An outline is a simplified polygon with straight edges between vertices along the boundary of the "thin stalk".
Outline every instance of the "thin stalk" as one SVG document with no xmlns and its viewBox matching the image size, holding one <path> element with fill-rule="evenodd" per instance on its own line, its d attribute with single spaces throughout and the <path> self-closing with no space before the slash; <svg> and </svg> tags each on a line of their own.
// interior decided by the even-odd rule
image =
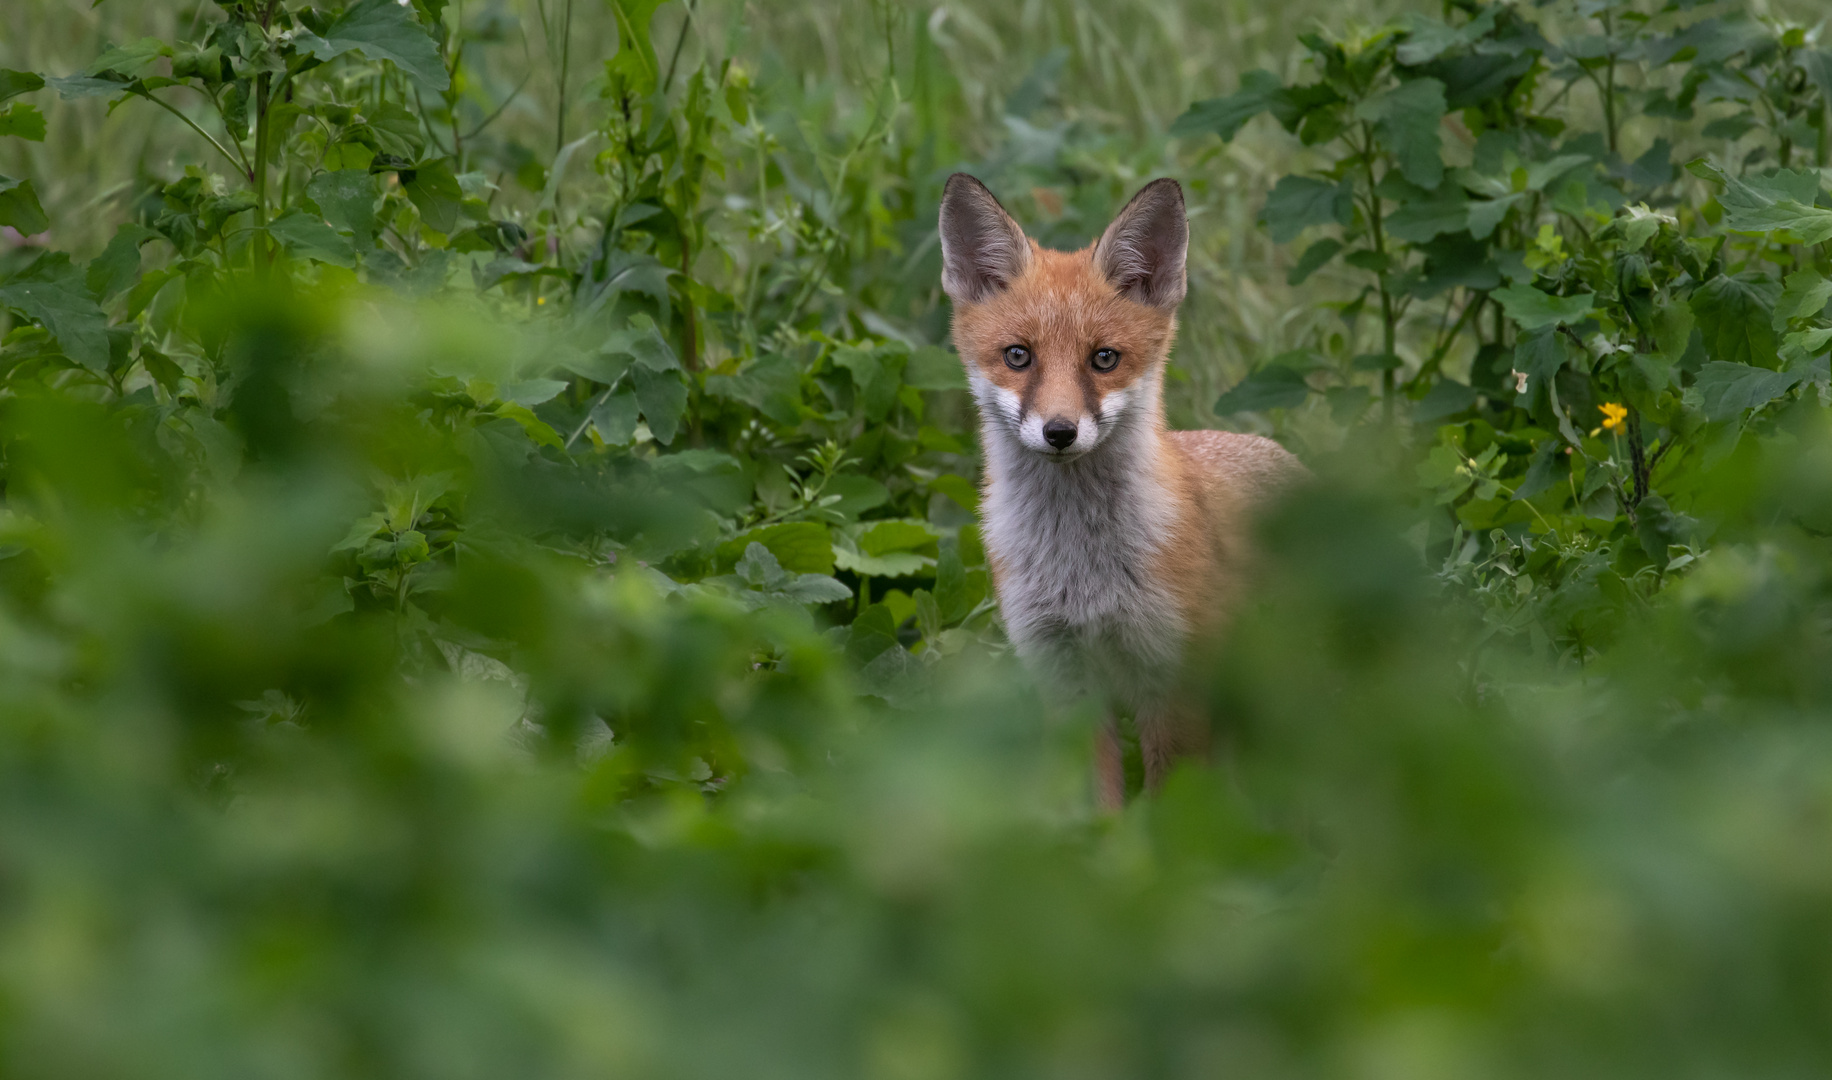
<svg viewBox="0 0 1832 1080">
<path fill-rule="evenodd" d="M 267 116 L 270 100 L 270 74 L 264 73 L 258 77 L 256 87 L 255 173 L 254 184 L 256 206 L 255 210 L 257 224 L 264 228 L 267 224 L 267 186 L 269 126 Z M 264 232 L 255 238 L 255 252 L 263 261 L 267 254 Z"/>
<path fill-rule="evenodd" d="M 1370 127 L 1363 122 L 1364 150 L 1362 156 L 1365 175 L 1368 183 L 1370 223 L 1375 253 L 1386 256 L 1380 195 L 1375 190 L 1377 182 L 1374 173 L 1373 156 L 1374 138 Z M 1387 288 L 1385 272 L 1377 273 L 1377 286 L 1381 304 L 1383 324 L 1383 363 L 1390 363 L 1396 348 L 1396 321 L 1392 298 Z M 1391 422 L 1395 414 L 1395 376 L 1393 367 L 1385 367 L 1382 373 L 1383 408 L 1387 420 Z"/>
<path fill-rule="evenodd" d="M 556 155 L 564 148 L 566 141 L 567 89 L 570 55 L 570 29 L 573 11 L 573 0 L 566 0 L 564 16 L 561 26 L 561 57 L 559 77 L 556 134 Z"/>
<path fill-rule="evenodd" d="M 147 91 L 137 91 L 140 96 L 171 113 L 211 144 L 227 161 L 252 182 L 254 177 L 245 160 L 239 161 L 218 141 L 175 107 Z"/>
</svg>

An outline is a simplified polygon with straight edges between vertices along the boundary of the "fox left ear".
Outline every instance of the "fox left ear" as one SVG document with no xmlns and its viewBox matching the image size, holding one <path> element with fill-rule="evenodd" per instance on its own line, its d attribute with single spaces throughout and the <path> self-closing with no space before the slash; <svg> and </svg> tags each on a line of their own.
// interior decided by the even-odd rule
<svg viewBox="0 0 1832 1080">
<path fill-rule="evenodd" d="M 1141 303 L 1163 308 L 1175 308 L 1186 296 L 1186 262 L 1188 226 L 1181 186 L 1173 179 L 1162 177 L 1141 189 L 1107 228 L 1095 246 L 1094 263 L 1122 295 Z"/>
</svg>

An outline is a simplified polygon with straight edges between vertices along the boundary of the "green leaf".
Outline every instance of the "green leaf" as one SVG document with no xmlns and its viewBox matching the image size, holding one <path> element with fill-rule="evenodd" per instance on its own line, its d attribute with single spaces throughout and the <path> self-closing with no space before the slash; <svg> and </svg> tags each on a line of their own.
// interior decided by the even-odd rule
<svg viewBox="0 0 1832 1080">
<path fill-rule="evenodd" d="M 300 209 L 294 209 L 277 218 L 267 226 L 268 233 L 287 250 L 295 254 L 348 269 L 355 266 L 355 256 L 351 241 L 335 231 L 320 218 Z"/>
<path fill-rule="evenodd" d="M 681 368 L 675 353 L 651 320 L 641 315 L 634 317 L 630 326 L 611 333 L 600 351 L 610 355 L 629 355 L 636 364 L 653 372 L 675 371 Z"/>
<path fill-rule="evenodd" d="M 841 346 L 834 349 L 831 359 L 835 365 L 848 371 L 858 392 L 859 403 L 869 421 L 878 422 L 884 420 L 894 402 L 908 352 L 900 345 L 881 345 L 871 348 Z"/>
<path fill-rule="evenodd" d="M 1570 297 L 1555 297 L 1529 285 L 1515 284 L 1494 291 L 1491 295 L 1502 304 L 1507 315 L 1524 330 L 1534 330 L 1549 326 L 1570 325 L 1581 320 L 1594 309 L 1595 294 L 1585 293 Z"/>
<path fill-rule="evenodd" d="M 111 354 L 107 331 L 107 319 L 89 291 L 81 273 L 63 252 L 43 256 L 23 273 L 0 285 L 0 305 L 16 309 L 43 324 L 57 340 L 63 352 L 85 368 L 97 372 L 106 372 Z"/>
<path fill-rule="evenodd" d="M 123 81 L 80 75 L 63 77 L 50 77 L 45 80 L 45 85 L 52 87 L 65 101 L 100 96 L 109 96 L 126 91 L 129 84 Z"/>
<path fill-rule="evenodd" d="M 1353 184 L 1345 179 L 1337 184 L 1307 176 L 1284 176 L 1274 187 L 1259 218 L 1260 222 L 1268 227 L 1275 243 L 1286 243 L 1298 236 L 1304 228 L 1314 225 L 1329 224 L 1347 225 L 1353 219 Z"/>
<path fill-rule="evenodd" d="M 512 401 L 504 401 L 497 404 L 493 411 L 499 416 L 512 421 L 519 425 L 532 441 L 558 449 L 564 449 L 564 443 L 555 430 L 525 406 Z"/>
<path fill-rule="evenodd" d="M 1195 103 L 1172 123 L 1168 133 L 1174 137 L 1185 137 L 1210 132 L 1219 135 L 1224 142 L 1231 141 L 1246 122 L 1256 115 L 1272 108 L 1274 99 L 1284 89 L 1279 77 L 1265 70 L 1252 70 L 1243 76 L 1240 90 L 1234 94 Z"/>
<path fill-rule="evenodd" d="M 1711 360 L 1738 365 L 1752 364 L 1773 369 L 1778 362 L 1776 337 L 1773 324 L 1774 284 L 1766 279 L 1740 276 L 1720 275 L 1704 283 L 1691 294 L 1690 305 Z"/>
<path fill-rule="evenodd" d="M 796 573 L 831 574 L 835 568 L 834 553 L 830 531 L 826 526 L 817 522 L 792 522 L 755 528 L 720 544 L 715 553 L 715 560 L 720 566 L 731 565 L 754 544 L 764 547 L 786 571 Z"/>
<path fill-rule="evenodd" d="M 642 95 L 652 92 L 659 82 L 660 70 L 655 50 L 651 41 L 651 24 L 655 12 L 665 0 L 609 0 L 618 33 L 618 50 L 605 67 L 609 75 L 623 79 L 634 93 Z"/>
<path fill-rule="evenodd" d="M 889 650 L 899 648 L 896 620 L 888 606 L 882 603 L 874 603 L 865 608 L 854 621 L 849 629 L 846 641 L 846 652 L 848 660 L 855 665 L 862 667 Z"/>
<path fill-rule="evenodd" d="M 47 132 L 46 118 L 35 105 L 23 102 L 15 102 L 0 111 L 0 136 L 15 136 L 29 141 L 43 142 Z"/>
<path fill-rule="evenodd" d="M 1264 411 L 1275 408 L 1293 408 L 1303 403 L 1311 391 L 1302 372 L 1284 365 L 1272 365 L 1255 371 L 1220 397 L 1215 404 L 1215 412 L 1224 415 L 1253 411 Z"/>
<path fill-rule="evenodd" d="M 132 287 L 138 281 L 141 264 L 140 247 L 148 241 L 156 238 L 160 235 L 147 227 L 128 222 L 120 227 L 102 254 L 89 264 L 85 277 L 86 286 L 98 299 L 104 300 Z"/>
<path fill-rule="evenodd" d="M 367 130 L 379 152 L 410 160 L 419 158 L 425 146 L 420 120 L 416 114 L 396 103 L 387 102 L 363 116 Z"/>
<path fill-rule="evenodd" d="M 902 376 L 904 384 L 924 390 L 967 390 L 968 383 L 962 359 L 951 350 L 940 346 L 923 346 L 911 351 Z"/>
<path fill-rule="evenodd" d="M 641 364 L 632 366 L 630 373 L 634 384 L 635 396 L 651 432 L 661 445 L 671 445 L 679 429 L 680 421 L 687 403 L 688 392 L 680 374 L 674 371 L 657 372 Z"/>
<path fill-rule="evenodd" d="M 1287 283 L 1293 286 L 1300 285 L 1334 257 L 1345 246 L 1339 241 L 1332 238 L 1323 238 L 1309 245 L 1287 275 Z"/>
<path fill-rule="evenodd" d="M 1516 487 L 1511 497 L 1514 501 L 1530 499 L 1551 487 L 1557 479 L 1556 466 L 1564 456 L 1560 442 L 1555 438 L 1547 438 L 1535 452 L 1526 474 Z"/>
<path fill-rule="evenodd" d="M 1424 188 L 1435 190 L 1443 176 L 1439 127 L 1446 112 L 1444 84 L 1436 79 L 1420 78 L 1406 81 L 1359 104 L 1354 112 L 1357 118 L 1374 122 L 1377 134 L 1394 156 L 1405 179 Z"/>
<path fill-rule="evenodd" d="M 45 231 L 51 226 L 30 180 L 21 180 L 0 176 L 0 226 L 10 226 L 24 236 L 33 236 Z"/>
<path fill-rule="evenodd" d="M 867 554 L 880 556 L 896 552 L 913 551 L 935 544 L 939 538 L 939 533 L 925 523 L 908 520 L 888 520 L 874 523 L 860 533 L 858 540 L 859 549 Z"/>
<path fill-rule="evenodd" d="M 146 37 L 136 42 L 107 50 L 87 68 L 85 74 L 92 76 L 99 76 L 111 72 L 133 79 L 139 78 L 161 58 L 174 55 L 172 46 L 156 38 Z"/>
<path fill-rule="evenodd" d="M 45 79 L 36 73 L 19 71 L 8 69 L 0 69 L 0 103 L 19 95 L 37 91 L 46 85 Z"/>
<path fill-rule="evenodd" d="M 459 222 L 463 193 L 448 159 L 432 159 L 399 172 L 403 190 L 420 213 L 422 220 L 431 228 L 440 233 L 451 233 Z"/>
<path fill-rule="evenodd" d="M 1771 327 L 1778 331 L 1785 329 L 1790 319 L 1818 317 L 1832 298 L 1832 280 L 1827 280 L 1811 268 L 1787 275 L 1785 288 L 1772 313 Z"/>
<path fill-rule="evenodd" d="M 1389 236 L 1411 243 L 1423 243 L 1443 234 L 1461 231 L 1468 225 L 1470 202 L 1455 184 L 1443 184 L 1438 192 L 1425 199 L 1404 202 L 1387 217 L 1386 230 Z"/>
<path fill-rule="evenodd" d="M 638 422 L 640 407 L 632 390 L 622 389 L 608 396 L 593 409 L 590 418 L 600 437 L 607 445 L 620 446 L 631 442 Z"/>
<path fill-rule="evenodd" d="M 1763 233 L 1785 230 L 1798 236 L 1805 243 L 1816 244 L 1832 238 L 1832 211 L 1814 206 L 1819 184 L 1817 172 L 1781 170 L 1762 177 L 1733 177 L 1712 166 L 1702 164 L 1693 166 L 1692 171 L 1725 185 L 1717 199 L 1725 212 L 1724 225 L 1738 232 Z"/>
<path fill-rule="evenodd" d="M 375 233 L 377 188 L 375 178 L 365 171 L 343 170 L 318 174 L 308 183 L 306 193 L 319 210 L 324 219 L 336 228 L 349 230 L 358 249 L 366 250 L 372 246 Z"/>
<path fill-rule="evenodd" d="M 708 394 L 747 403 L 778 425 L 793 426 L 802 419 L 801 370 L 791 358 L 773 353 L 759 357 L 736 375 L 709 375 L 705 383 Z"/>
<path fill-rule="evenodd" d="M 1696 385 L 1702 398 L 1706 418 L 1712 421 L 1727 420 L 1738 416 L 1745 410 L 1760 407 L 1785 394 L 1806 377 L 1806 370 L 1777 371 L 1745 364 L 1714 361 L 1705 365 L 1698 375 Z"/>
<path fill-rule="evenodd" d="M 450 80 L 433 38 L 414 16 L 411 8 L 404 7 L 395 0 L 357 0 L 326 28 L 321 36 L 302 32 L 295 36 L 295 43 L 304 51 L 322 61 L 328 61 L 351 51 L 359 52 L 367 58 L 392 61 L 425 89 L 437 93 L 449 89 Z"/>
<path fill-rule="evenodd" d="M 1518 404 L 1530 410 L 1536 410 L 1547 396 L 1547 387 L 1569 358 L 1569 348 L 1565 338 L 1554 329 L 1548 327 L 1523 335 L 1517 343 L 1514 351 L 1513 370 L 1528 377 L 1523 398 Z"/>
</svg>

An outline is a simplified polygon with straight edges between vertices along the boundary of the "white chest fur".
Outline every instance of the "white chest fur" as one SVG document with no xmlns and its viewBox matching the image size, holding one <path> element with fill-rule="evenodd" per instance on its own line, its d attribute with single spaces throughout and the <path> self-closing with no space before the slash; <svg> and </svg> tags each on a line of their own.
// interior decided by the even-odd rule
<svg viewBox="0 0 1832 1080">
<path fill-rule="evenodd" d="M 982 508 L 984 542 L 999 566 L 998 592 L 1005 624 L 1016 649 L 1054 691 L 1103 693 L 1138 706 L 1163 695 L 1176 671 L 1186 630 L 1173 593 L 1160 578 L 1159 555 L 1178 518 L 1172 496 L 1157 481 L 1158 436 L 1146 416 L 1121 416 L 1095 449 L 1069 462 L 1052 461 L 1021 444 L 995 402 L 982 398 L 988 483 Z"/>
</svg>

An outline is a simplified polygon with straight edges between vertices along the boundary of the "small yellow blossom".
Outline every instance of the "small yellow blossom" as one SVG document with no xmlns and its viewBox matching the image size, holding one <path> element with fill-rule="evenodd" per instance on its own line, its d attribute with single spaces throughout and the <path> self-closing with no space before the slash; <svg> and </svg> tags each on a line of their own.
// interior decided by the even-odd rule
<svg viewBox="0 0 1832 1080">
<path fill-rule="evenodd" d="M 1629 411 L 1622 405 L 1611 402 L 1599 406 L 1600 411 L 1604 414 L 1603 428 L 1616 433 L 1626 432 L 1626 419 Z"/>
<path fill-rule="evenodd" d="M 547 301 L 545 297 L 537 297 L 537 306 L 545 305 Z"/>
</svg>

